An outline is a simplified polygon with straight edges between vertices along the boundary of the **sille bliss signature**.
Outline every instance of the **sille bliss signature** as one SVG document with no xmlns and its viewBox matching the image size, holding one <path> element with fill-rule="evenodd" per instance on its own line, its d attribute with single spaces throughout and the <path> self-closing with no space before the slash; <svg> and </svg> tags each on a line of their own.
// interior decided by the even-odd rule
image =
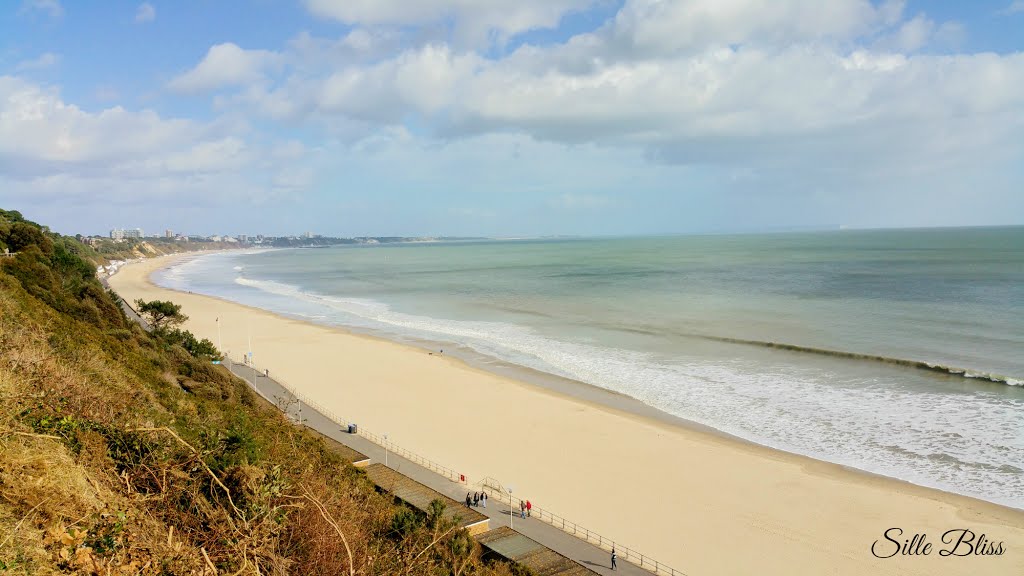
<svg viewBox="0 0 1024 576">
<path fill-rule="evenodd" d="M 968 528 L 958 528 L 945 531 L 941 538 L 943 546 L 938 551 L 939 555 L 945 557 L 952 556 L 956 557 L 1002 555 L 1005 551 L 1003 543 L 990 540 L 985 534 L 978 535 Z M 927 542 L 927 534 L 915 534 L 910 538 L 903 538 L 904 531 L 900 528 L 894 527 L 886 530 L 883 534 L 883 539 L 877 540 L 871 545 L 871 553 L 878 558 L 890 558 L 897 555 L 909 556 L 920 555 L 930 555 L 932 551 L 932 543 Z"/>
</svg>

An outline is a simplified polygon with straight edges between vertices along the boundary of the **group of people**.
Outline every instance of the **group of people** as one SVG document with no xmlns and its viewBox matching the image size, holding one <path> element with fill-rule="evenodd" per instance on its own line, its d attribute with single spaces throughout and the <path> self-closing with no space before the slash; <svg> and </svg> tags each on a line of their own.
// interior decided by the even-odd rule
<svg viewBox="0 0 1024 576">
<path fill-rule="evenodd" d="M 524 501 L 520 499 L 521 518 L 525 518 L 531 516 L 532 516 L 532 503 L 528 500 Z"/>
<path fill-rule="evenodd" d="M 467 492 L 465 499 L 465 503 L 467 507 L 480 507 L 487 508 L 488 493 L 480 491 L 482 492 Z M 521 501 L 520 502 L 520 514 L 521 518 L 526 518 L 532 516 L 532 504 L 529 500 Z"/>
<path fill-rule="evenodd" d="M 471 493 L 467 492 L 466 499 L 465 501 L 467 506 L 481 506 L 486 509 L 487 503 L 488 497 L 486 492 L 477 492 Z"/>
<path fill-rule="evenodd" d="M 472 506 L 474 507 L 481 506 L 486 509 L 488 497 L 486 492 L 467 492 L 465 502 L 467 507 Z M 520 500 L 520 514 L 521 518 L 532 517 L 532 503 L 528 500 Z M 611 570 L 617 570 L 617 555 L 614 545 L 611 552 Z"/>
</svg>

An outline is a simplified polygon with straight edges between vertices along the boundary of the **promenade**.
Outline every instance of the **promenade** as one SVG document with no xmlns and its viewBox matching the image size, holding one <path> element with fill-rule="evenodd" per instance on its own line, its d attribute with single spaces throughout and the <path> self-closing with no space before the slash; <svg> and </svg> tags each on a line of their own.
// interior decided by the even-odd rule
<svg viewBox="0 0 1024 576">
<path fill-rule="evenodd" d="M 300 422 L 311 429 L 360 453 L 377 463 L 387 463 L 387 467 L 459 502 L 464 501 L 466 493 L 486 490 L 492 495 L 487 508 L 477 507 L 473 509 L 488 517 L 492 529 L 508 527 L 599 574 L 615 574 L 649 576 L 654 570 L 647 570 L 627 561 L 619 550 L 617 571 L 611 571 L 610 552 L 574 536 L 538 518 L 519 518 L 518 499 L 511 508 L 514 517 L 510 517 L 510 497 L 499 498 L 492 484 L 485 486 L 479 483 L 462 483 L 385 448 L 360 434 L 351 434 L 326 415 L 296 397 L 285 387 L 261 370 L 225 358 L 224 364 L 231 372 L 248 382 L 261 396 L 281 409 L 291 418 Z M 685 576 L 683 572 L 665 567 L 655 573 Z"/>
<path fill-rule="evenodd" d="M 599 574 L 619 574 L 645 576 L 652 574 L 668 574 L 672 576 L 687 576 L 684 572 L 662 565 L 655 564 L 648 558 L 631 557 L 629 549 L 618 548 L 617 570 L 611 571 L 610 552 L 600 546 L 608 547 L 608 541 L 581 528 L 578 534 L 588 539 L 582 539 L 539 518 L 519 518 L 519 500 L 510 494 L 500 494 L 505 491 L 494 479 L 488 478 L 469 483 L 459 482 L 457 472 L 429 462 L 419 463 L 392 451 L 366 437 L 367 431 L 351 434 L 339 424 L 339 418 L 306 403 L 275 379 L 256 367 L 236 362 L 226 356 L 222 363 L 228 370 L 245 381 L 263 398 L 280 409 L 289 417 L 318 433 L 369 458 L 371 462 L 380 463 L 458 502 L 464 501 L 466 492 L 486 491 L 490 496 L 488 508 L 478 507 L 474 509 L 489 518 L 491 530 L 506 526 Z M 121 306 L 130 319 L 139 323 L 146 331 L 150 330 L 149 325 L 126 300 L 120 299 Z M 110 288 L 105 278 L 100 280 L 106 288 Z M 537 508 L 535 514 L 547 514 Z M 643 568 L 633 562 L 646 563 Z M 595 537 L 599 539 L 596 543 L 590 540 Z"/>
</svg>

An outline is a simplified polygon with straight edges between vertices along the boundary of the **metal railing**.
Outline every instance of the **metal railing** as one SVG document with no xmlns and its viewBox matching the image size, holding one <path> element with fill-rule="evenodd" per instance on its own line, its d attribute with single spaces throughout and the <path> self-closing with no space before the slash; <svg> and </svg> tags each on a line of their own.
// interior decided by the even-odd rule
<svg viewBox="0 0 1024 576">
<path fill-rule="evenodd" d="M 618 557 L 655 574 L 664 574 L 672 576 L 686 576 L 686 574 L 637 551 L 567 519 L 537 506 L 531 505 L 530 517 L 540 519 L 555 527 L 560 529 L 602 549 L 610 551 L 614 549 Z M 493 478 L 488 477 L 476 483 L 483 491 L 493 494 L 500 495 L 499 501 L 503 501 L 506 496 L 510 496 L 510 505 L 514 500 L 513 511 L 516 504 L 521 505 L 525 504 L 525 500 L 513 496 L 500 482 Z"/>
<path fill-rule="evenodd" d="M 614 549 L 622 559 L 656 574 L 666 574 L 672 576 L 686 576 L 685 572 L 680 571 L 565 518 L 537 506 L 531 506 L 531 515 L 551 525 L 601 548 L 610 551 Z M 463 476 L 452 469 L 403 448 L 377 434 L 360 427 L 358 433 L 374 443 L 388 450 L 437 473 L 454 482 L 463 481 Z M 279 380 L 275 380 L 276 384 L 286 391 L 296 400 L 317 412 L 343 429 L 355 422 L 339 416 L 317 402 L 303 395 Z M 513 500 L 520 503 L 524 501 L 511 495 L 496 479 L 488 477 L 476 483 L 484 491 L 501 495 L 500 501 L 507 495 Z M 259 394 L 263 396 L 256 385 L 255 380 L 260 374 L 259 370 L 253 362 L 236 362 L 230 358 L 229 354 L 223 352 L 225 361 L 235 367 L 249 368 L 253 370 L 253 382 L 241 376 Z M 135 316 L 135 320 L 148 330 L 144 320 L 126 300 L 121 299 L 122 306 L 127 307 Z M 269 401 L 274 402 L 271 398 L 264 397 Z"/>
<path fill-rule="evenodd" d="M 378 434 L 359 426 L 357 433 L 372 442 L 391 452 L 439 474 L 454 482 L 460 482 L 463 476 L 454 470 L 413 452 L 407 450 Z M 351 424 L 357 424 L 353 421 L 337 415 L 327 408 L 297 391 L 279 380 L 274 381 L 297 401 L 314 410 L 344 430 Z M 254 374 L 254 378 L 263 374 L 254 363 L 236 362 L 225 354 L 225 359 L 236 367 L 252 368 Z M 245 381 L 255 388 L 255 381 L 251 382 Z"/>
<path fill-rule="evenodd" d="M 684 572 L 678 570 L 563 517 L 540 507 L 532 506 L 531 515 L 567 533 L 610 552 L 614 548 L 620 558 L 655 574 L 663 574 L 673 576 L 687 576 Z M 360 427 L 357 433 L 391 452 L 429 469 L 454 482 L 461 482 L 462 476 L 454 470 L 403 448 L 380 435 Z M 295 399 L 344 429 L 355 422 L 339 416 L 317 402 L 303 395 L 279 380 L 274 381 Z M 483 490 L 493 494 L 501 494 L 501 500 L 510 495 L 502 484 L 494 478 L 488 477 L 476 483 Z M 225 355 L 225 359 L 234 365 L 252 369 L 255 377 L 262 374 L 254 363 L 236 363 Z M 512 500 L 517 504 L 526 501 L 512 496 Z M 251 385 L 255 387 L 255 383 L 245 380 Z"/>
</svg>

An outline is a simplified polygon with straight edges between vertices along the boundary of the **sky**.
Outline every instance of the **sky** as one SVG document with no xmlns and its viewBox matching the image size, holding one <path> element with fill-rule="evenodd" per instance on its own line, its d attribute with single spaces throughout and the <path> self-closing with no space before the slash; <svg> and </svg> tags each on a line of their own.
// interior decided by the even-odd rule
<svg viewBox="0 0 1024 576">
<path fill-rule="evenodd" d="M 300 0 L 99 2 L 12 0 L 0 4 L 0 204 L 63 233 L 106 234 L 113 228 L 143 228 L 147 234 L 291 234 L 439 236 L 601 235 L 746 232 L 812 229 L 1024 224 L 1024 1 L 776 0 Z"/>
</svg>

